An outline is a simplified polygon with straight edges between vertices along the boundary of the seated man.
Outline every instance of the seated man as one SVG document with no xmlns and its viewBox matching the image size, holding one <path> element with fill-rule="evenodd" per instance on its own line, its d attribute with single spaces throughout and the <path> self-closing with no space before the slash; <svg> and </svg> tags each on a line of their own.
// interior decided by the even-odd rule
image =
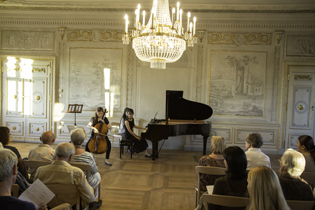
<svg viewBox="0 0 315 210">
<path fill-rule="evenodd" d="M 55 137 L 53 133 L 50 131 L 46 131 L 41 135 L 40 140 L 42 143 L 35 148 L 30 150 L 28 157 L 28 160 L 37 161 L 47 161 L 51 162 L 54 160 L 55 152 L 55 151 L 51 146 L 55 141 Z M 35 178 L 34 177 L 36 170 L 37 169 L 31 168 L 29 173 L 31 174 L 31 178 Z"/>
<path fill-rule="evenodd" d="M 49 165 L 40 167 L 36 170 L 34 181 L 38 178 L 46 185 L 51 184 L 61 184 L 59 185 L 72 184 L 77 185 L 77 189 L 78 189 L 81 195 L 82 200 L 86 203 L 90 203 L 89 206 L 90 210 L 96 209 L 100 207 L 103 201 L 94 202 L 94 196 L 93 189 L 88 183 L 82 170 L 69 164 L 70 163 L 75 152 L 74 146 L 70 143 L 60 143 L 57 147 L 55 151 L 55 156 L 56 160 Z M 61 195 L 56 195 L 51 202 L 47 203 L 49 207 L 54 207 L 62 203 L 68 203 L 73 207 L 76 203 L 76 195 L 70 196 L 65 197 Z"/>
<path fill-rule="evenodd" d="M 248 135 L 245 141 L 246 143 L 246 147 L 247 151 L 245 152 L 247 159 L 247 170 L 249 170 L 255 167 L 262 166 L 266 166 L 270 168 L 271 168 L 270 159 L 267 155 L 262 152 L 261 152 L 260 148 L 263 144 L 263 140 L 261 134 L 259 133 L 253 133 Z"/>
</svg>

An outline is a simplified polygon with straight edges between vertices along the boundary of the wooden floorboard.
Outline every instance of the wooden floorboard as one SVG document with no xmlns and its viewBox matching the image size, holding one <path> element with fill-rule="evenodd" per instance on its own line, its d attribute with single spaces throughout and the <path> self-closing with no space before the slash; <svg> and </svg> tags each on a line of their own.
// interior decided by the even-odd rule
<svg viewBox="0 0 315 210">
<path fill-rule="evenodd" d="M 162 150 L 160 157 L 153 163 L 149 158 L 145 158 L 143 154 L 136 154 L 130 160 L 130 154 L 125 151 L 120 160 L 119 155 L 119 148 L 112 148 L 110 162 L 114 164 L 111 167 L 104 164 L 105 155 L 96 155 L 96 162 L 102 178 L 101 191 L 101 197 L 103 204 L 100 210 L 137 210 L 141 209 L 156 210 L 190 210 L 194 209 L 195 195 L 194 185 L 196 180 L 195 168 L 201 155 L 201 152 L 192 152 L 168 150 Z M 20 151 L 22 158 L 27 157 L 30 150 L 39 144 L 13 142 L 9 144 L 16 147 Z M 279 167 L 278 159 L 281 157 L 276 155 L 270 155 L 272 167 L 276 171 Z"/>
</svg>

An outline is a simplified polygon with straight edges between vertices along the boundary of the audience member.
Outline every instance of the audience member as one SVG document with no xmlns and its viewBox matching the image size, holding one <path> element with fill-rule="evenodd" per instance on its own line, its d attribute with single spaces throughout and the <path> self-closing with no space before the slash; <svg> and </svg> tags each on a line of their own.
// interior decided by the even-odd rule
<svg viewBox="0 0 315 210">
<path fill-rule="evenodd" d="M 312 137 L 307 135 L 303 135 L 298 138 L 297 145 L 296 145 L 299 152 L 302 153 L 305 159 L 306 164 L 305 167 L 305 172 L 315 172 L 315 147 L 314 142 Z"/>
<path fill-rule="evenodd" d="M 227 169 L 226 174 L 228 174 L 224 177 L 219 178 L 215 180 L 214 186 L 212 194 L 232 196 L 243 197 L 247 197 L 247 170 L 246 172 L 247 163 L 246 156 L 244 152 L 240 147 L 236 146 L 232 146 L 227 148 L 223 151 L 224 161 L 225 165 Z M 221 209 L 231 209 L 231 208 L 216 206 L 218 205 L 209 204 L 209 209 L 214 210 Z M 204 209 L 202 196 L 199 202 L 198 209 Z"/>
<path fill-rule="evenodd" d="M 60 143 L 55 150 L 55 154 L 56 160 L 52 162 L 52 164 L 45 166 L 39 167 L 36 172 L 34 180 L 39 179 L 45 184 L 59 184 L 63 185 L 68 184 L 75 184 L 81 195 L 82 201 L 89 204 L 90 210 L 96 209 L 100 207 L 103 201 L 93 202 L 94 200 L 93 188 L 89 185 L 82 170 L 69 164 L 71 161 L 75 152 L 74 146 L 70 143 Z M 53 207 L 66 202 L 73 206 L 76 202 L 76 195 L 66 197 L 61 195 L 56 195 L 51 202 L 47 203 L 49 207 Z"/>
<path fill-rule="evenodd" d="M 210 150 L 211 154 L 201 157 L 198 164 L 200 166 L 222 167 L 224 167 L 225 168 L 223 152 L 225 150 L 226 146 L 225 140 L 223 137 L 217 136 L 213 136 L 211 141 Z M 200 178 L 201 190 L 203 191 L 207 191 L 206 186 L 209 185 L 213 185 L 216 179 L 221 177 L 223 176 L 213 175 L 201 174 Z"/>
<path fill-rule="evenodd" d="M 304 156 L 300 153 L 292 149 L 287 149 L 281 158 L 280 167 L 280 172 L 279 179 L 285 199 L 288 200 L 313 200 L 313 194 L 311 188 L 306 181 L 300 178 L 300 176 L 304 170 L 305 166 L 305 160 Z"/>
<path fill-rule="evenodd" d="M 248 175 L 248 190 L 250 198 L 250 203 L 247 208 L 249 210 L 288 210 L 290 209 L 286 202 L 280 186 L 278 178 L 276 174 L 273 170 L 268 167 L 264 166 L 259 166 L 261 167 L 256 167 L 251 170 Z"/>
<path fill-rule="evenodd" d="M 245 152 L 247 159 L 247 170 L 249 170 L 255 167 L 260 166 L 266 166 L 270 168 L 271 168 L 270 159 L 267 155 L 262 152 L 261 152 L 260 148 L 263 144 L 263 140 L 261 134 L 257 133 L 253 133 L 248 135 L 245 141 L 246 143 L 246 147 L 247 151 Z"/>
<path fill-rule="evenodd" d="M 83 149 L 82 150 L 82 145 L 87 136 L 84 130 L 80 128 L 74 130 L 70 133 L 71 141 L 75 148 L 75 153 L 73 157 L 72 162 L 77 163 L 83 163 L 91 165 L 91 172 L 89 180 L 88 180 L 93 189 L 95 189 L 100 182 L 101 180 L 100 174 L 98 172 L 98 167 L 97 167 L 94 159 L 91 153 L 87 152 Z"/>
<path fill-rule="evenodd" d="M 47 161 L 51 162 L 54 160 L 55 152 L 55 151 L 51 146 L 55 141 L 55 137 L 53 133 L 50 131 L 46 131 L 41 135 L 40 140 L 42 143 L 35 148 L 30 150 L 28 157 L 28 160 L 35 161 Z M 31 178 L 35 178 L 34 177 L 36 170 L 37 169 L 31 168 L 29 172 L 31 174 Z"/>
<path fill-rule="evenodd" d="M 11 141 L 10 136 L 10 129 L 8 127 L 4 126 L 0 126 L 0 142 L 2 143 L 3 147 L 4 148 L 9 149 L 15 153 L 18 159 L 18 165 L 17 163 L 18 168 L 18 172 L 19 170 L 21 174 L 23 174 L 24 177 L 27 177 L 26 171 L 22 161 L 22 158 L 19 152 L 15 147 L 11 146 L 9 146 L 9 142 Z"/>
</svg>

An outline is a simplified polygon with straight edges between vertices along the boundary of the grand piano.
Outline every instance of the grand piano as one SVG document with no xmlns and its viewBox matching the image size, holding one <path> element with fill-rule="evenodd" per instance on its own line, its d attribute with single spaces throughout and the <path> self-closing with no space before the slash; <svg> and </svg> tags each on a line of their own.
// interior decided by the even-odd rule
<svg viewBox="0 0 315 210">
<path fill-rule="evenodd" d="M 203 136 L 203 155 L 207 154 L 206 153 L 206 148 L 207 140 L 211 132 L 211 122 L 207 121 L 204 121 L 204 119 L 208 119 L 212 115 L 213 111 L 211 107 L 207 105 L 200 103 L 187 100 L 183 98 L 183 91 L 172 91 L 166 90 L 166 104 L 165 119 L 152 119 L 148 125 L 146 132 L 141 133 L 141 138 L 144 138 L 152 142 L 152 160 L 153 162 L 157 156 L 158 158 L 158 141 L 166 139 L 171 136 L 190 135 L 194 135 L 198 134 Z"/>
</svg>

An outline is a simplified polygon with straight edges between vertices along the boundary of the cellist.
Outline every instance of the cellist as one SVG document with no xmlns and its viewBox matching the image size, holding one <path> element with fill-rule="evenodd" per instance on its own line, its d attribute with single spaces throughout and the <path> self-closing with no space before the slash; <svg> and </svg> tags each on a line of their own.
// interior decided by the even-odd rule
<svg viewBox="0 0 315 210">
<path fill-rule="evenodd" d="M 105 113 L 107 112 L 106 108 L 105 111 L 102 107 L 98 107 L 96 110 L 94 117 L 93 116 L 87 126 L 88 127 L 92 129 L 91 136 L 85 147 L 85 150 L 89 152 L 90 152 L 88 145 L 90 141 L 93 137 L 94 135 L 94 133 L 98 133 L 98 129 L 94 127 L 97 123 L 101 122 L 107 125 L 108 129 L 111 129 L 111 126 L 109 120 L 105 117 Z M 106 152 L 105 163 L 106 165 L 111 166 L 113 165 L 109 162 L 108 163 L 111 150 L 111 143 L 108 138 L 109 137 L 105 136 L 108 148 Z"/>
</svg>

